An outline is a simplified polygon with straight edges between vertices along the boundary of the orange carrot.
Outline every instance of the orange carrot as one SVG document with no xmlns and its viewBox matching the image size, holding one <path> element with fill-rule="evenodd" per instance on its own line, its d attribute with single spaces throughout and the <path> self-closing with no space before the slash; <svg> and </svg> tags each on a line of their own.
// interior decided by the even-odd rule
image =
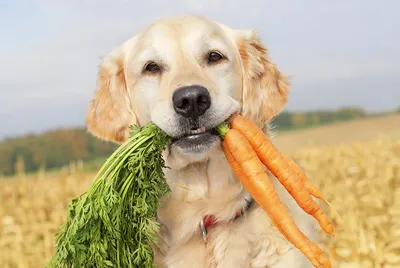
<svg viewBox="0 0 400 268">
<path fill-rule="evenodd" d="M 288 163 L 289 166 L 291 166 L 293 173 L 294 174 L 299 177 L 303 182 L 305 187 L 310 194 L 311 195 L 319 199 L 326 201 L 326 200 L 322 193 L 312 182 L 308 180 L 305 174 L 301 168 L 291 159 L 289 157 L 285 156 L 281 153 L 282 158 L 285 158 Z"/>
<path fill-rule="evenodd" d="M 256 147 L 260 148 L 264 143 L 268 144 L 263 148 L 270 148 L 273 152 L 269 153 L 270 154 L 278 154 L 286 158 L 285 162 L 286 161 L 291 164 L 293 170 L 293 174 L 301 178 L 310 194 L 317 198 L 323 200 L 327 201 L 320 190 L 308 180 L 303 170 L 295 163 L 289 158 L 280 153 L 274 145 L 270 141 L 266 139 L 265 134 L 252 122 L 240 115 L 236 114 L 230 118 L 231 127 L 236 129 L 248 138 L 251 136 L 252 140 L 249 140 L 253 148 Z M 266 153 L 268 155 L 268 152 L 263 152 Z"/>
<path fill-rule="evenodd" d="M 223 143 L 223 148 L 228 161 L 236 175 L 255 200 L 267 213 L 273 223 L 283 235 L 309 259 L 315 267 L 320 267 L 320 264 L 327 268 L 331 267 L 328 259 L 323 255 L 321 250 L 300 231 L 282 203 L 270 179 L 264 169 L 263 165 L 247 139 L 238 131 L 234 129 L 230 129 L 225 135 Z"/>
<path fill-rule="evenodd" d="M 321 249 L 316 244 L 311 241 L 310 240 L 309 244 L 312 250 L 317 257 L 317 258 L 319 262 L 322 266 L 327 268 L 331 268 L 331 264 L 329 260 L 323 253 Z M 307 237 L 303 238 L 306 239 L 306 238 Z"/>
<path fill-rule="evenodd" d="M 292 196 L 300 207 L 307 213 L 312 216 L 317 220 L 324 231 L 329 234 L 334 235 L 334 231 L 329 219 L 318 204 L 312 199 L 311 194 L 324 199 L 322 194 L 306 177 L 306 176 L 300 167 L 288 157 L 280 153 L 278 150 L 259 128 L 252 122 L 239 115 L 235 115 L 230 118 L 230 124 L 231 130 L 235 129 L 243 135 L 249 142 L 261 161 L 274 175 Z"/>
</svg>

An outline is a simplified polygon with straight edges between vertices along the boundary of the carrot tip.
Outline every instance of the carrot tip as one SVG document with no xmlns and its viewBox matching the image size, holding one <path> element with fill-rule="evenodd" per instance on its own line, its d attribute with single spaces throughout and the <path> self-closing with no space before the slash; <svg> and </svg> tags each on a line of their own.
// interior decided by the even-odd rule
<svg viewBox="0 0 400 268">
<path fill-rule="evenodd" d="M 326 233 L 331 235 L 334 236 L 335 236 L 335 233 L 333 228 L 332 225 L 330 225 L 326 227 L 325 230 Z"/>
</svg>

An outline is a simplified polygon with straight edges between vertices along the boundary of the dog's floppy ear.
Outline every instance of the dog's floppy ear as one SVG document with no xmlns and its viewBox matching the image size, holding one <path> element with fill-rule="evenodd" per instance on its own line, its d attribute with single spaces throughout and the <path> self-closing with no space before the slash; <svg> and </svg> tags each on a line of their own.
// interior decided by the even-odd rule
<svg viewBox="0 0 400 268">
<path fill-rule="evenodd" d="M 238 43 L 238 47 L 243 66 L 243 81 L 242 104 L 242 114 L 248 118 L 254 121 L 257 125 L 262 126 L 268 121 L 278 114 L 283 108 L 287 101 L 290 86 L 288 78 L 278 70 L 278 67 L 269 59 L 268 50 L 254 31 L 246 31 L 244 30 L 239 32 Z"/>
<path fill-rule="evenodd" d="M 89 110 L 86 119 L 86 124 L 89 132 L 101 139 L 118 143 L 121 143 L 127 139 L 130 133 L 129 126 L 133 124 L 137 124 L 137 119 L 131 106 L 127 86 L 124 68 L 125 50 L 133 41 L 129 40 L 120 47 L 115 49 L 105 57 L 99 67 L 97 86 L 94 96 L 89 106 Z"/>
</svg>

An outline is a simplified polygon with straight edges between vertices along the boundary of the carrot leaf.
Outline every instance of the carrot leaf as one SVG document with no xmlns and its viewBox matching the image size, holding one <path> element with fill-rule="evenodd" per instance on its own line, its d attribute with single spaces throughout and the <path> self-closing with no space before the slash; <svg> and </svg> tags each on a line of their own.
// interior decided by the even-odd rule
<svg viewBox="0 0 400 268">
<path fill-rule="evenodd" d="M 131 126 L 132 136 L 109 157 L 96 175 L 95 180 L 86 193 L 73 199 L 69 206 L 66 220 L 56 235 L 55 252 L 47 266 L 64 268 L 77 267 L 131 267 L 154 268 L 152 245 L 158 245 L 157 236 L 159 225 L 156 220 L 158 208 L 161 204 L 162 197 L 171 193 L 164 174 L 165 163 L 162 157 L 162 152 L 172 140 L 152 122 L 142 127 Z"/>
<path fill-rule="evenodd" d="M 219 124 L 216 128 L 217 131 L 220 135 L 223 140 L 225 136 L 228 131 L 229 131 L 230 127 L 229 123 L 227 122 L 223 122 Z"/>
</svg>

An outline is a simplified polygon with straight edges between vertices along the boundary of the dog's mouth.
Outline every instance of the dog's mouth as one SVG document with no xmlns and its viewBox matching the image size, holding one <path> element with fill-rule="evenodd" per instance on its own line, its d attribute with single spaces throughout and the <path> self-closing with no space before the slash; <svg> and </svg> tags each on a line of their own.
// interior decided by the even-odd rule
<svg viewBox="0 0 400 268">
<path fill-rule="evenodd" d="M 187 133 L 179 137 L 173 138 L 173 141 L 177 141 L 184 138 L 192 139 L 196 139 L 202 136 L 211 134 L 212 135 L 218 136 L 218 132 L 217 132 L 216 128 L 207 129 L 206 127 L 200 127 L 198 128 L 193 128 Z"/>
<path fill-rule="evenodd" d="M 219 140 L 219 134 L 215 128 L 208 129 L 205 127 L 201 127 L 197 128 L 192 128 L 191 130 L 179 137 L 173 138 L 173 145 L 187 152 L 202 152 L 214 146 Z"/>
</svg>

